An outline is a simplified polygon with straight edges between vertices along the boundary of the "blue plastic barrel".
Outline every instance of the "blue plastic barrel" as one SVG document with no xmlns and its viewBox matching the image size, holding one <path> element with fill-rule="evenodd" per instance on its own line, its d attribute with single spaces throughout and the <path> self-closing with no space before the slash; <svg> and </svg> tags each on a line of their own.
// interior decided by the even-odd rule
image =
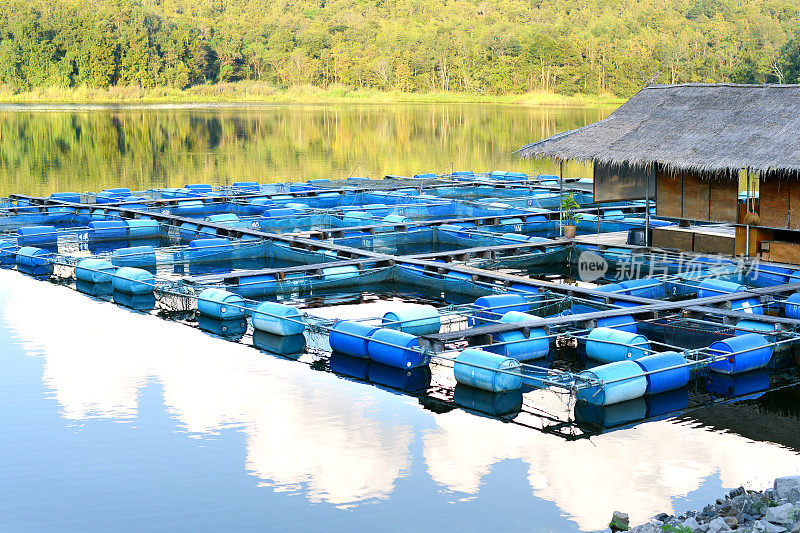
<svg viewBox="0 0 800 533">
<path fill-rule="evenodd" d="M 359 322 L 344 320 L 338 320 L 329 333 L 329 341 L 332 351 L 356 357 L 363 358 L 368 358 L 368 348 L 367 343 L 369 338 L 380 328 Z"/>
<path fill-rule="evenodd" d="M 663 282 L 657 279 L 645 277 L 640 279 L 633 279 L 621 281 L 619 285 L 625 289 L 624 294 L 645 298 L 657 299 L 664 298 L 665 294 Z"/>
<path fill-rule="evenodd" d="M 378 217 L 386 217 L 389 213 L 389 208 L 386 204 L 378 203 L 372 204 L 366 204 L 362 206 L 363 210 L 369 213 L 373 216 Z"/>
<path fill-rule="evenodd" d="M 520 362 L 514 359 L 478 349 L 469 348 L 462 351 L 454 361 L 454 373 L 457 383 L 492 392 L 499 392 L 516 390 L 520 389 L 522 381 L 521 368 Z"/>
<path fill-rule="evenodd" d="M 510 331 L 493 334 L 493 342 L 490 346 L 483 348 L 487 351 L 515 359 L 519 361 L 528 361 L 548 356 L 550 346 L 550 342 L 544 330 L 540 328 L 534 328 L 530 330 L 530 336 L 526 338 L 522 331 Z"/>
<path fill-rule="evenodd" d="M 253 332 L 252 340 L 254 345 L 259 349 L 278 356 L 291 358 L 295 359 L 305 352 L 306 344 L 305 336 L 301 334 L 290 335 L 286 336 L 282 335 L 276 335 L 269 332 L 255 329 Z"/>
<path fill-rule="evenodd" d="M 20 227 L 17 231 L 17 242 L 19 246 L 48 246 L 57 244 L 57 231 L 54 226 L 47 225 L 43 226 L 32 226 Z"/>
<path fill-rule="evenodd" d="M 277 281 L 274 275 L 266 274 L 265 275 L 249 276 L 239 278 L 239 284 L 228 287 L 231 291 L 246 297 L 253 296 L 259 296 L 271 294 L 275 292 L 277 288 Z"/>
<path fill-rule="evenodd" d="M 207 239 L 196 239 L 191 241 L 187 246 L 184 252 L 184 258 L 189 261 L 197 261 L 213 259 L 230 259 L 229 253 L 233 251 L 233 246 L 229 238 L 209 238 Z"/>
<path fill-rule="evenodd" d="M 276 203 L 270 199 L 266 198 L 257 198 L 252 200 L 248 203 L 247 212 L 254 214 L 262 214 L 267 210 L 276 207 Z"/>
<path fill-rule="evenodd" d="M 156 302 L 155 295 L 152 293 L 140 294 L 133 294 L 121 291 L 114 290 L 112 294 L 112 298 L 115 303 L 141 312 L 148 311 L 154 309 Z"/>
<path fill-rule="evenodd" d="M 502 294 L 485 296 L 479 298 L 474 302 L 473 307 L 476 308 L 474 316 L 468 318 L 468 322 L 470 326 L 478 326 L 483 324 L 492 323 L 487 320 L 495 321 L 499 321 L 503 315 L 510 311 L 528 312 L 530 307 L 528 301 L 524 295 L 515 293 Z"/>
<path fill-rule="evenodd" d="M 223 224 L 227 224 L 236 223 L 240 221 L 237 215 L 232 213 L 223 213 L 207 216 L 204 220 L 208 222 Z"/>
<path fill-rule="evenodd" d="M 97 258 L 86 258 L 81 260 L 76 264 L 75 271 L 75 276 L 77 280 L 93 283 L 110 283 L 112 274 L 117 270 L 109 261 Z"/>
<path fill-rule="evenodd" d="M 785 304 L 784 312 L 785 316 L 789 318 L 800 319 L 800 292 L 796 292 L 788 297 Z"/>
<path fill-rule="evenodd" d="M 752 320 L 742 319 L 737 322 L 735 327 L 734 334 L 737 336 L 749 333 L 758 333 L 765 336 L 771 342 L 776 341 L 779 330 L 778 325 L 779 324 L 763 322 Z"/>
<path fill-rule="evenodd" d="M 735 300 L 730 302 L 732 310 L 751 314 L 762 315 L 764 314 L 764 304 L 762 304 L 758 298 L 743 298 L 745 299 Z"/>
<path fill-rule="evenodd" d="M 180 216 L 195 215 L 200 215 L 208 211 L 202 200 L 183 200 L 178 202 L 173 208 L 173 213 Z"/>
<path fill-rule="evenodd" d="M 290 217 L 295 215 L 298 212 L 294 209 L 288 208 L 272 208 L 264 211 L 262 215 L 262 218 Z"/>
<path fill-rule="evenodd" d="M 362 226 L 371 224 L 374 220 L 373 216 L 369 213 L 364 211 L 347 211 L 342 219 L 343 223 L 347 226 Z"/>
<path fill-rule="evenodd" d="M 343 266 L 331 267 L 324 268 L 320 271 L 322 272 L 321 279 L 328 281 L 345 279 L 358 276 L 359 272 L 358 267 L 354 265 L 347 265 Z"/>
<path fill-rule="evenodd" d="M 214 288 L 210 288 L 201 292 L 198 297 L 198 310 L 200 314 L 223 320 L 239 319 L 245 316 L 245 304 L 243 298 L 236 294 L 220 289 Z"/>
<path fill-rule="evenodd" d="M 398 310 L 385 313 L 382 320 L 382 326 L 385 328 L 396 329 L 414 335 L 425 335 L 438 333 L 441 326 L 441 320 L 438 311 L 435 307 L 429 305 L 413 304 L 409 304 Z"/>
<path fill-rule="evenodd" d="M 427 355 L 420 351 L 412 349 L 419 346 L 417 337 L 408 333 L 386 328 L 380 328 L 370 336 L 367 345 L 367 352 L 371 360 L 390 366 L 398 368 L 410 368 L 427 365 L 429 361 Z"/>
<path fill-rule="evenodd" d="M 785 267 L 780 267 L 776 265 L 770 265 L 761 263 L 755 265 L 747 271 L 746 279 L 751 286 L 760 287 L 765 287 L 789 283 L 793 273 L 792 269 Z"/>
<path fill-rule="evenodd" d="M 594 290 L 602 292 L 608 292 L 617 293 L 621 294 L 625 292 L 625 288 L 621 284 L 617 283 L 611 283 L 603 285 L 594 288 Z"/>
<path fill-rule="evenodd" d="M 474 411 L 493 417 L 501 417 L 507 419 L 512 419 L 521 411 L 523 399 L 522 392 L 520 389 L 496 393 L 471 387 L 463 384 L 457 384 L 454 390 L 453 402 L 463 408 Z"/>
<path fill-rule="evenodd" d="M 381 220 L 385 223 L 392 224 L 408 224 L 413 223 L 413 219 L 400 215 L 387 215 Z"/>
<path fill-rule="evenodd" d="M 528 242 L 528 236 L 514 233 L 505 233 L 500 235 L 500 238 L 508 241 L 517 242 Z M 521 224 L 521 219 L 520 222 Z"/>
<path fill-rule="evenodd" d="M 197 237 L 197 225 L 191 223 L 185 222 L 180 224 L 178 232 L 181 239 L 191 241 Z"/>
<path fill-rule="evenodd" d="M 160 225 L 157 220 L 145 219 L 137 219 L 133 220 L 125 220 L 128 230 L 128 236 L 134 238 L 155 237 L 160 235 Z"/>
<path fill-rule="evenodd" d="M 209 184 L 188 184 L 183 187 L 186 189 L 188 189 L 194 192 L 203 193 L 212 193 L 212 186 Z"/>
<path fill-rule="evenodd" d="M 520 292 L 527 295 L 536 294 L 540 293 L 537 287 L 531 285 L 520 283 L 513 283 L 509 288 L 513 291 Z M 537 303 L 536 299 L 529 302 L 530 307 L 536 307 Z"/>
<path fill-rule="evenodd" d="M 152 293 L 154 289 L 154 275 L 150 272 L 142 269 L 131 267 L 123 267 L 116 270 L 112 277 L 112 284 L 115 291 L 131 294 L 143 294 Z"/>
<path fill-rule="evenodd" d="M 698 298 L 717 296 L 721 294 L 727 294 L 746 291 L 747 289 L 745 286 L 732 282 L 716 279 L 705 279 L 700 284 L 698 288 L 697 295 Z"/>
<path fill-rule="evenodd" d="M 646 394 L 656 394 L 684 387 L 688 383 L 690 376 L 690 369 L 686 365 L 687 361 L 680 353 L 673 351 L 667 351 L 646 356 L 635 360 L 635 363 L 639 365 L 644 372 L 655 372 L 646 376 L 647 382 L 647 389 Z M 685 365 L 678 368 L 669 368 L 680 365 Z"/>
<path fill-rule="evenodd" d="M 460 282 L 465 282 L 463 281 L 472 282 L 472 275 L 468 273 L 453 271 L 448 271 L 444 276 L 445 281 L 446 280 Z M 420 271 L 425 267 L 419 267 Z M 472 320 L 471 318 L 468 320 Z"/>
<path fill-rule="evenodd" d="M 597 327 L 601 327 L 625 331 L 632 333 L 637 333 L 637 325 L 635 319 L 630 315 L 624 315 L 622 316 L 608 317 L 597 319 Z"/>
<path fill-rule="evenodd" d="M 642 374 L 642 368 L 634 361 L 622 360 L 592 368 L 581 372 L 580 376 L 590 379 L 600 380 L 604 384 L 592 386 L 578 390 L 578 400 L 597 405 L 609 405 L 642 397 L 647 389 L 647 379 Z"/>
<path fill-rule="evenodd" d="M 637 359 L 648 355 L 650 346 L 649 340 L 644 336 L 626 331 L 602 327 L 596 327 L 589 333 L 586 343 L 586 353 L 589 358 L 600 361 L 607 362 L 623 361 L 629 359 Z"/>
<path fill-rule="evenodd" d="M 154 269 L 156 265 L 156 258 L 155 249 L 151 246 L 136 246 L 138 247 L 121 248 L 114 250 L 111 255 L 111 262 L 114 266 L 121 267 L 131 267 L 147 269 Z"/>
<path fill-rule="evenodd" d="M 7 241 L 0 241 L 0 266 L 9 266 L 15 263 L 14 253 L 15 254 L 16 247 L 14 243 Z"/>
<path fill-rule="evenodd" d="M 711 370 L 717 372 L 725 374 L 737 374 L 762 368 L 768 364 L 772 354 L 772 347 L 765 336 L 754 333 L 750 333 L 714 342 L 707 350 L 712 357 L 717 357 L 732 354 L 714 362 L 710 366 Z"/>
<path fill-rule="evenodd" d="M 125 239 L 127 235 L 128 226 L 124 220 L 104 220 L 102 221 L 93 221 L 88 224 L 88 236 L 89 240 L 114 240 Z"/>
<path fill-rule="evenodd" d="M 263 302 L 256 307 L 252 313 L 252 322 L 255 329 L 269 332 L 278 335 L 292 335 L 301 334 L 305 328 L 305 323 L 302 316 L 296 308 L 288 305 L 271 302 Z"/>
<path fill-rule="evenodd" d="M 76 203 L 81 203 L 81 197 L 79 193 L 75 192 L 57 192 L 51 194 L 50 197 L 51 199 L 65 202 Z"/>
<path fill-rule="evenodd" d="M 46 278 L 51 276 L 53 272 L 53 265 L 47 260 L 51 252 L 41 248 L 26 246 L 16 251 L 16 265 L 18 270 L 32 276 L 39 278 Z"/>
<path fill-rule="evenodd" d="M 507 311 L 500 319 L 500 323 L 512 323 L 521 322 L 534 321 L 534 322 L 543 320 L 543 318 L 538 316 L 527 313 L 516 311 Z"/>
<path fill-rule="evenodd" d="M 260 191 L 260 186 L 258 182 L 252 181 L 242 181 L 240 182 L 235 182 L 232 184 L 232 188 L 237 189 L 237 193 L 251 193 Z"/>
</svg>

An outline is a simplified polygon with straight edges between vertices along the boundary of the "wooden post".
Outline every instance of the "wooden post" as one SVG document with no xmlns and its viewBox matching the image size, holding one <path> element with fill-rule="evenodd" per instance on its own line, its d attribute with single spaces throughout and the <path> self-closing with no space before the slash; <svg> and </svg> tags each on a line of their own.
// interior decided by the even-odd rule
<svg viewBox="0 0 800 533">
<path fill-rule="evenodd" d="M 750 229 L 749 225 L 750 199 L 750 180 L 749 167 L 746 167 L 746 181 L 747 185 L 746 192 L 746 209 L 745 218 L 746 228 L 745 257 L 749 259 L 749 251 Z"/>
<path fill-rule="evenodd" d="M 563 160 L 560 163 L 560 168 L 559 181 L 560 191 L 559 214 L 559 236 L 563 238 L 563 175 Z"/>
</svg>

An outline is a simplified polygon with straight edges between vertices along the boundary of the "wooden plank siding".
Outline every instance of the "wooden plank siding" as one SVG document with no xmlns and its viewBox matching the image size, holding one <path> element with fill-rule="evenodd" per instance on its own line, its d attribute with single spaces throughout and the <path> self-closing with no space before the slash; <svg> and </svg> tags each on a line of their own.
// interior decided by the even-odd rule
<svg viewBox="0 0 800 533">
<path fill-rule="evenodd" d="M 659 168 L 656 174 L 657 215 L 694 220 L 736 223 L 738 214 L 738 184 L 736 179 L 716 176 L 705 177 L 701 174 L 692 172 L 668 173 Z"/>
<path fill-rule="evenodd" d="M 658 171 L 656 179 L 656 206 L 657 214 L 663 216 L 677 218 L 682 218 L 682 199 L 683 193 L 681 176 Z"/>
<path fill-rule="evenodd" d="M 796 179 L 792 179 L 790 182 L 789 192 L 790 190 L 789 199 L 789 229 L 800 229 L 800 180 Z"/>
<path fill-rule="evenodd" d="M 760 183 L 760 192 L 759 196 L 761 225 L 769 227 L 784 228 L 789 228 L 790 184 L 788 180 L 775 179 L 774 175 L 768 175 Z"/>
</svg>

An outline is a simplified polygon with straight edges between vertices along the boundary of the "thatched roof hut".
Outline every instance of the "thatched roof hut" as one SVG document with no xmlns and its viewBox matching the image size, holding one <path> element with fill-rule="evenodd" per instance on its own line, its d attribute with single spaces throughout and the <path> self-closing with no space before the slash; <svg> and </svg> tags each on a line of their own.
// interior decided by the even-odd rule
<svg viewBox="0 0 800 533">
<path fill-rule="evenodd" d="M 543 157 L 559 161 L 573 160 L 648 168 L 655 163 L 668 172 L 698 172 L 706 175 L 736 171 L 747 167 L 761 171 L 800 172 L 800 85 L 685 84 L 681 85 L 654 85 L 644 88 L 607 118 L 596 123 L 529 144 L 516 152 L 525 157 Z"/>
</svg>

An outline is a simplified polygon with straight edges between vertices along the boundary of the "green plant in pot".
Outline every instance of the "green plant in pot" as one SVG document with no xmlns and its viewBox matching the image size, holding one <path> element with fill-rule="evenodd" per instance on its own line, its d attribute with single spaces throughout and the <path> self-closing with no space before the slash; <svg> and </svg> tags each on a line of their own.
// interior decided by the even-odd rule
<svg viewBox="0 0 800 533">
<path fill-rule="evenodd" d="M 580 206 L 575 199 L 573 192 L 561 196 L 561 205 L 563 228 L 564 237 L 574 238 L 576 234 L 577 224 L 577 218 L 575 210 L 580 208 Z"/>
</svg>

